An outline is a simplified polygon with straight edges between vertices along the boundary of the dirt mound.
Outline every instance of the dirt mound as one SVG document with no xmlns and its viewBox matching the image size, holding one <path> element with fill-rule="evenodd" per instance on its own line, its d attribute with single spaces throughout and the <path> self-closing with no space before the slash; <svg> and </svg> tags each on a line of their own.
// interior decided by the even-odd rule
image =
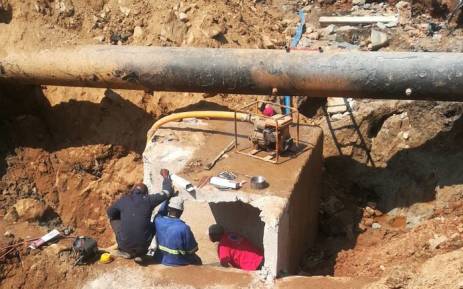
<svg viewBox="0 0 463 289">
<path fill-rule="evenodd" d="M 51 208 L 47 216 L 59 216 L 58 223 L 62 222 L 68 226 L 80 229 L 80 233 L 101 236 L 103 241 L 109 239 L 111 234 L 104 235 L 106 227 L 105 209 L 116 195 L 126 192 L 132 184 L 142 179 L 142 169 L 140 156 L 144 143 L 143 122 L 146 128 L 152 123 L 152 119 L 145 111 L 111 91 L 94 91 L 93 95 L 86 94 L 81 96 L 89 101 L 48 103 L 48 97 L 54 93 L 58 96 L 60 91 L 46 91 L 47 97 L 33 89 L 23 96 L 31 106 L 35 106 L 35 110 L 14 112 L 13 108 L 3 107 L 9 114 L 2 123 L 2 138 L 10 141 L 3 150 L 2 167 L 4 171 L 0 184 L 2 193 L 0 210 L 6 214 L 19 198 L 34 198 L 47 204 Z M 15 98 L 13 91 L 4 90 L 2 100 Z M 90 101 L 94 97 L 93 101 L 102 101 L 98 103 Z M 42 99 L 38 105 L 36 99 Z"/>
<path fill-rule="evenodd" d="M 414 270 L 404 266 L 400 266 L 395 268 L 379 281 L 367 286 L 366 289 L 389 289 L 396 288 L 411 289 L 428 288 L 432 289 L 443 288 L 457 288 L 461 287 L 462 283 L 461 261 L 463 252 L 462 250 L 456 250 L 448 253 L 436 256 L 428 260 L 418 269 Z"/>
<path fill-rule="evenodd" d="M 445 239 L 441 247 L 446 252 L 462 247 L 458 218 L 461 214 L 461 175 L 459 164 L 462 160 L 458 148 L 461 144 L 461 104 L 446 103 L 382 101 L 364 102 L 351 101 L 352 110 L 330 113 L 330 100 L 327 109 L 321 112 L 322 117 L 319 121 L 325 132 L 325 157 L 324 192 L 322 196 L 320 237 L 316 247 L 309 251 L 303 271 L 310 274 L 333 274 L 337 276 L 365 276 L 376 277 L 384 275 L 387 270 L 406 261 L 408 268 L 417 268 L 427 259 L 443 252 L 430 248 L 430 243 Z"/>
<path fill-rule="evenodd" d="M 292 13 L 297 6 L 288 1 L 286 8 L 289 13 L 281 9 L 281 5 L 264 2 L 257 3 L 253 1 L 229 1 L 225 2 L 207 1 L 176 1 L 172 2 L 158 1 L 139 1 L 127 0 L 93 1 L 90 6 L 86 1 L 70 0 L 38 0 L 29 2 L 10 0 L 9 6 L 13 16 L 8 26 L 2 28 L 0 39 L 4 44 L 3 49 L 35 49 L 39 47 L 51 47 L 77 44 L 100 43 L 154 45 L 226 47 L 284 47 L 291 37 L 298 20 L 296 15 Z"/>
</svg>

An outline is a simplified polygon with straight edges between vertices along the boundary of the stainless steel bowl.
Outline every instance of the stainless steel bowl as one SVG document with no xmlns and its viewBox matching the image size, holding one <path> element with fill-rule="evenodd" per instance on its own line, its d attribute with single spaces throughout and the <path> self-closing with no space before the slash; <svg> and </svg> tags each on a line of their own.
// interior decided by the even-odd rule
<svg viewBox="0 0 463 289">
<path fill-rule="evenodd" d="M 263 176 L 252 176 L 250 180 L 251 188 L 256 189 L 262 189 L 266 188 L 269 185 L 266 180 Z"/>
</svg>

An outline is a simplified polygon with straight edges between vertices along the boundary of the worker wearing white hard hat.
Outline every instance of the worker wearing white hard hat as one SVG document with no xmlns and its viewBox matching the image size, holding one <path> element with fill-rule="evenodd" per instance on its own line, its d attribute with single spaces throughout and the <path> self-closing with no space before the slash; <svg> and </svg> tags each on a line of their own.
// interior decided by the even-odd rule
<svg viewBox="0 0 463 289">
<path fill-rule="evenodd" d="M 171 198 L 168 203 L 168 208 L 177 210 L 183 212 L 184 208 L 184 201 L 181 197 L 177 196 L 172 198 Z"/>
<path fill-rule="evenodd" d="M 168 266 L 176 266 L 192 264 L 201 264 L 201 259 L 195 254 L 198 249 L 198 245 L 192 232 L 189 226 L 183 221 L 180 218 L 184 210 L 184 201 L 181 197 L 177 196 L 166 201 L 162 204 L 160 209 L 154 220 L 156 229 L 156 238 L 158 246 L 158 249 L 155 255 L 156 259 L 161 263 Z"/>
</svg>

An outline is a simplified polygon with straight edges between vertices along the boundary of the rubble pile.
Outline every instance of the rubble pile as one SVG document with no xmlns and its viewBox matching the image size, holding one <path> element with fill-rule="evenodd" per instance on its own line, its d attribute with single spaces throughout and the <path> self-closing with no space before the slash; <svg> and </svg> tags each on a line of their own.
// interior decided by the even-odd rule
<svg viewBox="0 0 463 289">
<path fill-rule="evenodd" d="M 445 17 L 436 18 L 431 15 L 430 11 L 417 15 L 410 2 L 400 1 L 393 5 L 388 2 L 377 2 L 353 1 L 350 9 L 338 10 L 329 17 L 323 16 L 323 22 L 316 21 L 324 14 L 318 5 L 309 5 L 303 8 L 310 17 L 300 44 L 300 48 L 317 49 L 321 47 L 323 51 L 338 50 L 344 50 L 375 51 L 379 50 L 388 51 L 442 51 L 442 47 L 448 47 L 443 51 L 461 52 L 463 47 L 457 44 L 462 38 L 461 31 L 455 29 L 456 25 L 455 21 L 448 23 Z M 379 17 L 386 17 L 393 21 L 374 21 Z M 330 23 L 330 19 L 336 22 L 346 22 L 339 24 Z M 449 46 L 441 42 L 448 42 L 454 44 Z"/>
</svg>

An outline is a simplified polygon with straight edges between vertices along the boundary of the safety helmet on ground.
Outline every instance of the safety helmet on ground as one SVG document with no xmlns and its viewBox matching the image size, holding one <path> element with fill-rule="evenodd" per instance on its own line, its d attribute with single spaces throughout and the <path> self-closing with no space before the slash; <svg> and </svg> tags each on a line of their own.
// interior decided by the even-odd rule
<svg viewBox="0 0 463 289">
<path fill-rule="evenodd" d="M 103 253 L 100 257 L 100 258 L 99 262 L 102 264 L 107 264 L 113 261 L 113 258 L 110 253 Z"/>
</svg>

